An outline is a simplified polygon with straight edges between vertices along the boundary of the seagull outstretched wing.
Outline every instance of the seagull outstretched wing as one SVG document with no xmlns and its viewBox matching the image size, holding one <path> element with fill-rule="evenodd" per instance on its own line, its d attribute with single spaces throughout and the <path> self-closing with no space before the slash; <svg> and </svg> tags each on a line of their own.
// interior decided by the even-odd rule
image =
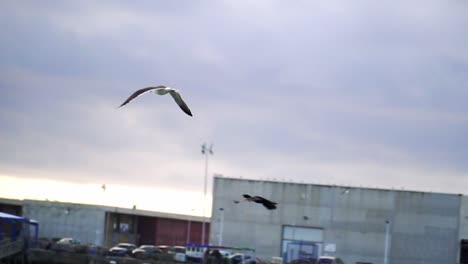
<svg viewBox="0 0 468 264">
<path fill-rule="evenodd" d="M 170 92 L 171 96 L 173 97 L 175 101 L 179 106 L 187 115 L 192 116 L 191 110 L 189 108 L 185 102 L 182 98 L 181 95 L 176 91 L 174 90 Z"/>
<path fill-rule="evenodd" d="M 260 203 L 262 203 L 264 207 L 265 207 L 270 210 L 276 209 L 277 208 L 276 205 L 278 203 L 274 202 L 273 202 L 269 200 L 259 196 L 255 196 L 260 200 Z"/>
<path fill-rule="evenodd" d="M 150 91 L 158 89 L 165 88 L 165 86 L 157 86 L 155 87 L 148 87 L 140 89 L 136 91 L 125 100 L 119 107 L 121 107 L 127 104 L 131 101 L 139 96 L 144 93 Z"/>
</svg>

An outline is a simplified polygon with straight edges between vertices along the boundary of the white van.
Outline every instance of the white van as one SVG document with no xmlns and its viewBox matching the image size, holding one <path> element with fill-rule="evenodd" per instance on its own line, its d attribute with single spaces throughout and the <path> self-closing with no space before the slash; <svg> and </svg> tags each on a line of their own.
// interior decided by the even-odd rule
<svg viewBox="0 0 468 264">
<path fill-rule="evenodd" d="M 203 258 L 204 254 L 207 249 L 207 247 L 205 246 L 191 245 L 187 245 L 186 248 L 186 260 L 187 262 L 191 262 L 200 263 Z"/>
<path fill-rule="evenodd" d="M 186 248 L 181 246 L 173 246 L 171 250 L 174 254 L 174 260 L 177 262 L 186 262 Z"/>
</svg>

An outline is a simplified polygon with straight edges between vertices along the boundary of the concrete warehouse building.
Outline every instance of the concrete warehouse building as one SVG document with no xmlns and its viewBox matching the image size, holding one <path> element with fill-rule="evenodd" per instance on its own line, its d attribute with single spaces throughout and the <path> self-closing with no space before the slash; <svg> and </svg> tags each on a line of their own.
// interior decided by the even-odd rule
<svg viewBox="0 0 468 264">
<path fill-rule="evenodd" d="M 268 259 L 274 256 L 282 257 L 284 264 L 299 258 L 309 258 L 324 255 L 339 256 L 345 263 L 400 264 L 433 264 L 464 263 L 460 258 L 466 251 L 460 250 L 468 237 L 468 200 L 463 195 L 407 191 L 278 182 L 215 177 L 213 188 L 213 198 L 210 243 L 255 248 L 257 257 Z M 262 196 L 278 203 L 277 210 L 268 210 L 260 204 L 249 202 L 234 203 L 235 200 L 242 200 L 243 193 Z"/>
<path fill-rule="evenodd" d="M 122 242 L 133 243 L 137 245 L 145 244 L 160 245 L 184 245 L 188 242 L 193 243 L 200 243 L 202 238 L 202 217 L 156 212 L 134 209 L 95 205 L 77 204 L 52 201 L 0 199 L 0 212 L 11 213 L 39 221 L 39 238 L 54 238 L 71 237 L 79 240 L 83 243 L 89 243 L 101 246 L 110 247 Z M 206 217 L 205 239 L 207 240 L 209 235 L 210 219 Z"/>
</svg>

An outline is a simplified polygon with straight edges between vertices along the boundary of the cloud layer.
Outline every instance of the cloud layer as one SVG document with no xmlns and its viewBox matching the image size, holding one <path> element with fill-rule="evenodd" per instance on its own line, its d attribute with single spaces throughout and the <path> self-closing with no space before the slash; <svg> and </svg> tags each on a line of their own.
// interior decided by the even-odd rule
<svg viewBox="0 0 468 264">
<path fill-rule="evenodd" d="M 204 170 L 204 160 L 199 147 L 205 141 L 215 143 L 215 155 L 210 158 L 210 173 L 220 173 L 228 176 L 385 187 L 396 187 L 454 192 L 463 192 L 462 184 L 467 184 L 468 128 L 468 45 L 468 4 L 461 1 L 386 1 L 377 3 L 370 1 L 254 1 L 206 1 L 181 3 L 142 1 L 136 3 L 113 1 L 62 3 L 43 1 L 7 1 L 0 4 L 0 22 L 4 28 L 0 48 L 0 173 L 22 177 L 48 178 L 87 183 L 113 182 L 130 186 L 154 186 L 192 191 L 201 190 Z M 116 108 L 135 88 L 165 83 L 180 90 L 194 113 L 194 118 L 186 117 L 168 96 L 147 95 L 121 109 Z"/>
</svg>

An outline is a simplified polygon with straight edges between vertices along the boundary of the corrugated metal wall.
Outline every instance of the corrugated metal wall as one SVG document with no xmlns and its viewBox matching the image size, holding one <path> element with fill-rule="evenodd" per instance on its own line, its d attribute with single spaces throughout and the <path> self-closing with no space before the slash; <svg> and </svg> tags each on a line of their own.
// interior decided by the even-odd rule
<svg viewBox="0 0 468 264">
<path fill-rule="evenodd" d="M 105 213 L 103 210 L 93 206 L 66 203 L 37 201 L 28 200 L 23 202 L 23 216 L 29 218 L 39 221 L 39 237 L 52 238 L 72 237 L 79 240 L 83 243 L 91 243 L 99 245 L 103 245 L 105 222 Z"/>
<path fill-rule="evenodd" d="M 145 244 L 146 245 L 156 245 L 156 235 L 155 237 L 156 230 L 155 219 L 152 217 L 139 216 L 138 221 L 138 227 L 137 229 L 140 236 L 140 239 L 139 244 L 141 245 Z"/>
<path fill-rule="evenodd" d="M 167 245 L 172 246 L 179 245 L 183 245 L 187 244 L 188 232 L 190 228 L 190 236 L 188 242 L 195 243 L 201 243 L 202 231 L 202 223 L 200 222 L 174 219 L 151 217 L 139 217 L 138 224 L 139 244 L 162 245 Z M 209 233 L 209 223 L 206 223 L 205 237 L 208 241 Z"/>
<path fill-rule="evenodd" d="M 428 264 L 455 263 L 458 256 L 460 226 L 464 227 L 468 226 L 468 217 L 460 217 L 461 196 L 452 194 L 431 193 L 333 186 L 247 180 L 228 178 L 215 178 L 213 192 L 212 229 L 210 241 L 215 244 L 219 239 L 219 234 L 223 234 L 223 244 L 255 248 L 258 257 L 269 259 L 274 256 L 281 256 L 282 227 L 287 226 L 297 226 L 323 229 L 324 240 L 322 254 L 340 256 L 346 263 L 367 262 L 383 264 L 386 237 L 388 240 L 388 259 L 390 264 L 405 264 L 424 263 Z M 263 196 L 278 203 L 278 209 L 270 211 L 259 204 L 244 202 L 234 203 L 233 200 L 241 200 L 244 193 Z M 386 221 L 389 221 L 389 236 L 386 235 Z M 223 229 L 221 233 L 221 219 L 223 219 Z"/>
</svg>

